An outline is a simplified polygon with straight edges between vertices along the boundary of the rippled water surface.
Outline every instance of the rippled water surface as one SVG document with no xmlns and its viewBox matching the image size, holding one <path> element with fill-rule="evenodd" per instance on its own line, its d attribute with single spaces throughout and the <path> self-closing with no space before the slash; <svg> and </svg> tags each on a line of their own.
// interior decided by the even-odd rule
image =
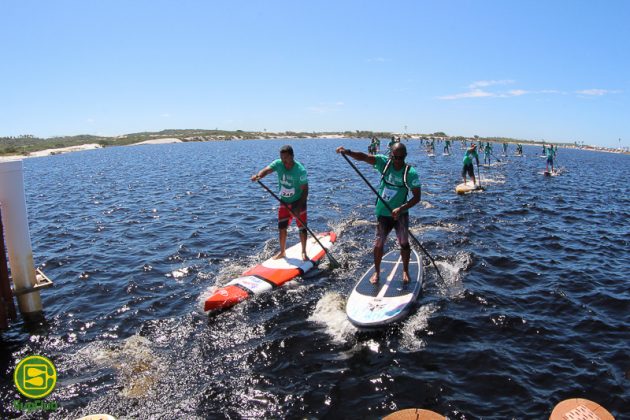
<svg viewBox="0 0 630 420">
<path fill-rule="evenodd" d="M 53 359 L 60 373 L 56 390 L 47 398 L 60 404 L 52 418 L 76 418 L 89 413 L 105 412 L 125 418 L 378 418 L 400 408 L 425 407 L 456 419 L 487 418 L 546 419 L 557 402 L 570 397 L 588 398 L 602 404 L 618 418 L 630 416 L 630 289 L 630 156 L 560 149 L 558 156 L 559 177 L 542 177 L 545 161 L 539 157 L 540 147 L 525 147 L 526 157 L 505 157 L 480 171 L 486 191 L 458 197 L 453 191 L 460 178 L 462 152 L 457 144 L 452 156 L 427 157 L 417 140 L 408 142 L 409 162 L 417 166 L 422 182 L 422 203 L 411 210 L 412 231 L 435 259 L 444 279 L 425 261 L 425 284 L 417 308 L 405 322 L 376 333 L 357 332 L 345 318 L 344 301 L 358 278 L 370 265 L 374 226 L 374 197 L 350 166 L 333 149 L 339 145 L 365 151 L 368 140 L 290 140 L 297 157 L 309 170 L 309 226 L 316 231 L 334 230 L 341 236 L 332 254 L 344 267 L 303 279 L 210 317 L 202 312 L 203 296 L 277 250 L 274 200 L 248 177 L 275 159 L 284 140 L 193 143 L 112 148 L 25 160 L 25 187 L 35 262 L 56 284 L 42 293 L 46 322 L 33 327 L 17 322 L 1 336 L 1 416 L 19 417 L 11 402 L 20 397 L 12 383 L 13 368 L 22 357 L 38 353 Z M 357 164 L 370 180 L 378 182 L 377 173 L 366 164 Z M 297 243 L 297 231 L 291 229 L 288 242 Z M 275 186 L 274 175 L 264 180 Z"/>
</svg>

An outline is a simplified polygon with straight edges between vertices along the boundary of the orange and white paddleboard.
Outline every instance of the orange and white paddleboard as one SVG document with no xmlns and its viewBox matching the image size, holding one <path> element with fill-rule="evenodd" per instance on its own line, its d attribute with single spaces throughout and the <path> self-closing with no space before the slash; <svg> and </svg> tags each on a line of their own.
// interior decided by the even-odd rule
<svg viewBox="0 0 630 420">
<path fill-rule="evenodd" d="M 254 295 L 264 293 L 282 285 L 300 275 L 309 271 L 314 267 L 325 257 L 326 253 L 313 237 L 309 237 L 306 246 L 307 260 L 301 260 L 301 244 L 299 243 L 286 249 L 286 257 L 276 260 L 271 258 L 244 272 L 242 276 L 234 279 L 214 292 L 211 296 L 206 299 L 204 306 L 204 311 L 220 310 L 228 308 Z M 317 234 L 318 239 L 328 251 L 336 240 L 336 234 L 331 232 Z"/>
<path fill-rule="evenodd" d="M 581 398 L 571 398 L 558 403 L 553 410 L 549 418 L 551 420 L 614 420 L 614 418 L 608 410 L 593 401 Z"/>
</svg>

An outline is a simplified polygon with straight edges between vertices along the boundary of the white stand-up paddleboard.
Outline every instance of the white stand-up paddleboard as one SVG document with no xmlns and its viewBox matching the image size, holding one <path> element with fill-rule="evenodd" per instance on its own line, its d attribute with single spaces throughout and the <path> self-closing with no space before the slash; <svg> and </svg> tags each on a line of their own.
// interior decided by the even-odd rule
<svg viewBox="0 0 630 420">
<path fill-rule="evenodd" d="M 381 264 L 380 280 L 376 285 L 369 282 L 375 270 L 374 265 L 363 275 L 352 291 L 346 303 L 346 313 L 351 323 L 357 327 L 366 329 L 382 327 L 405 318 L 409 314 L 419 295 L 422 287 L 422 261 L 416 251 L 412 249 L 409 264 L 410 281 L 406 284 L 402 282 L 403 264 L 399 248 L 386 254 L 383 258 Z"/>
<path fill-rule="evenodd" d="M 461 183 L 456 186 L 455 190 L 457 194 L 462 194 L 469 193 L 478 189 L 476 185 L 471 181 L 467 181 L 466 183 Z"/>
</svg>

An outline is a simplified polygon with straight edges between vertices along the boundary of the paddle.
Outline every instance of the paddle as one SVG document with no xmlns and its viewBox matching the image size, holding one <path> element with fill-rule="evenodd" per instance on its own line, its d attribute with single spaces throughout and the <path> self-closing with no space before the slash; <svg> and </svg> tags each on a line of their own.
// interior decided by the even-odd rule
<svg viewBox="0 0 630 420">
<path fill-rule="evenodd" d="M 376 195 L 391 213 L 393 210 L 385 200 L 381 196 L 378 192 L 365 177 L 360 171 L 348 158 L 345 153 L 340 153 L 344 158 L 351 166 Z M 408 233 L 411 238 L 415 241 L 418 246 L 430 260 L 433 264 L 435 268 L 438 275 L 442 281 L 445 281 L 440 272 L 434 260 L 431 256 L 422 245 L 414 236 L 410 230 Z"/>
<path fill-rule="evenodd" d="M 501 160 L 500 159 L 496 157 L 492 152 L 491 154 L 500 164 Z"/>
<path fill-rule="evenodd" d="M 482 189 L 481 183 L 481 179 L 480 172 L 479 164 L 477 162 L 478 174 L 478 179 L 479 189 Z"/>
<path fill-rule="evenodd" d="M 308 227 L 305 223 L 304 224 L 298 215 L 294 213 L 290 206 L 286 206 L 289 211 L 301 225 L 305 227 L 306 229 L 321 247 L 324 251 L 329 259 L 331 269 L 338 268 L 342 265 L 337 261 L 335 259 L 322 244 L 316 236 Z M 256 181 L 278 201 L 282 204 L 284 204 L 279 197 L 264 184 L 260 180 Z"/>
</svg>

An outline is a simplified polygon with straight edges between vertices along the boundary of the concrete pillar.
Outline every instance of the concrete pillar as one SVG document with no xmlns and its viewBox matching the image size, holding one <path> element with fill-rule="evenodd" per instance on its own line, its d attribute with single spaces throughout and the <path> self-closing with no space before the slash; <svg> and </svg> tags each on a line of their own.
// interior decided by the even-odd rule
<svg viewBox="0 0 630 420">
<path fill-rule="evenodd" d="M 23 316 L 27 318 L 31 316 L 36 317 L 42 313 L 42 305 L 39 291 L 25 294 L 19 294 L 24 290 L 32 289 L 37 283 L 28 224 L 23 177 L 23 166 L 21 160 L 11 160 L 0 162 L 0 204 L 2 208 L 2 219 L 5 230 L 5 238 L 9 256 L 9 262 L 15 293 L 18 297 L 18 305 Z"/>
</svg>

